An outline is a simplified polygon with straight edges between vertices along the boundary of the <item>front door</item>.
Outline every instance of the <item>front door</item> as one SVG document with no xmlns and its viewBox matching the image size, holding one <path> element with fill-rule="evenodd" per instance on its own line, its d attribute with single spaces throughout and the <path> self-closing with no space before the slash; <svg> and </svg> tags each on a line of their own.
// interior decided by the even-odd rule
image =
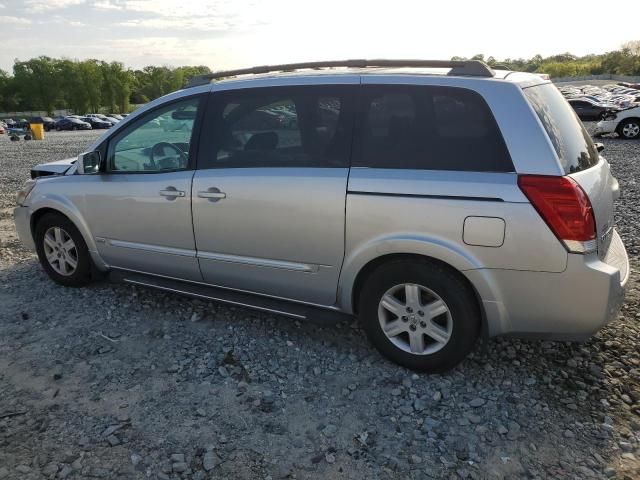
<svg viewBox="0 0 640 480">
<path fill-rule="evenodd" d="M 192 132 L 197 131 L 196 119 L 204 98 L 191 97 L 161 107 L 148 113 L 109 140 L 106 150 L 107 172 L 86 178 L 93 184 L 88 187 L 85 201 L 86 215 L 100 255 L 110 266 L 191 280 L 202 280 L 196 258 L 191 215 L 191 184 L 194 172 L 194 154 Z"/>
<path fill-rule="evenodd" d="M 344 253 L 345 203 L 353 120 L 354 85 L 336 85 L 332 86 L 301 86 L 258 88 L 213 93 L 213 105 L 208 111 L 202 136 L 203 142 L 193 186 L 193 205 L 194 227 L 199 262 L 204 280 L 212 284 L 323 305 L 332 305 L 335 301 L 337 284 Z"/>
</svg>

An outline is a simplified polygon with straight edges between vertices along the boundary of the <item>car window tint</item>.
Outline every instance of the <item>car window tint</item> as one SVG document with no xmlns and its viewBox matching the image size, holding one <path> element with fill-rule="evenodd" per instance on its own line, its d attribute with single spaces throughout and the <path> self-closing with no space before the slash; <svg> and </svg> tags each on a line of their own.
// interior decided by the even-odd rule
<svg viewBox="0 0 640 480">
<path fill-rule="evenodd" d="M 319 167 L 346 166 L 348 162 L 352 121 L 344 107 L 346 90 L 330 87 L 275 87 L 221 92 L 213 96 L 218 99 L 213 110 L 215 118 L 213 124 L 214 134 L 212 162 L 205 166 L 217 168 L 274 167 Z"/>
<path fill-rule="evenodd" d="M 359 152 L 353 165 L 375 168 L 418 169 L 506 172 L 514 170 L 507 148 L 491 112 L 486 103 L 478 93 L 463 88 L 420 86 L 364 86 L 362 132 L 358 140 Z"/>
<path fill-rule="evenodd" d="M 244 162 L 267 161 L 301 161 L 303 155 L 301 138 L 295 102 L 289 98 L 280 99 L 259 99 L 258 105 L 254 102 L 226 105 L 222 120 L 228 133 L 222 140 L 216 156 L 216 161 Z M 259 106 L 263 101 L 268 103 Z"/>
<path fill-rule="evenodd" d="M 190 150 L 191 139 L 199 103 L 198 97 L 174 103 L 149 113 L 135 123 L 133 127 L 118 135 L 109 144 L 109 171 L 152 173 L 152 172 L 178 170 L 187 168 Z"/>
<path fill-rule="evenodd" d="M 597 164 L 599 160 L 599 155 L 593 141 L 574 111 L 556 87 L 551 84 L 545 84 L 538 86 L 526 88 L 523 91 L 544 127 L 555 149 L 565 173 L 573 173 L 587 169 Z"/>
</svg>

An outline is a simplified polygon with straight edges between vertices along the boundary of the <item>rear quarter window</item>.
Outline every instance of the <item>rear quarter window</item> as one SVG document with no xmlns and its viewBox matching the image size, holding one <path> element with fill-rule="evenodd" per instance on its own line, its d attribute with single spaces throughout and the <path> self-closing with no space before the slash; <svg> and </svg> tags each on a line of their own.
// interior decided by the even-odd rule
<svg viewBox="0 0 640 480">
<path fill-rule="evenodd" d="M 549 137 L 555 149 L 565 173 L 570 174 L 590 168 L 598 163 L 599 157 L 597 150 L 591 138 L 571 106 L 553 84 L 545 84 L 523 89 L 525 95 L 539 118 Z"/>
<path fill-rule="evenodd" d="M 480 94 L 472 90 L 456 87 L 434 86 L 385 85 L 381 86 L 362 86 L 360 129 L 356 141 L 356 151 L 353 162 L 354 166 L 377 168 L 494 172 L 513 172 L 514 168 L 503 138 L 490 109 Z"/>
</svg>

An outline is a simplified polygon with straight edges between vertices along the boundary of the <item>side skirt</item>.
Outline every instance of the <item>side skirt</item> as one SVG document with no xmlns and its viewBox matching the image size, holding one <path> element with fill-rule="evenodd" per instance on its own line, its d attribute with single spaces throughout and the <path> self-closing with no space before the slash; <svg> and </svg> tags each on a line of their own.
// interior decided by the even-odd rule
<svg viewBox="0 0 640 480">
<path fill-rule="evenodd" d="M 108 276 L 111 281 L 122 282 L 139 286 L 152 288 L 197 298 L 220 302 L 285 316 L 299 320 L 304 320 L 322 324 L 331 324 L 353 318 L 351 315 L 335 310 L 297 303 L 281 299 L 273 298 L 224 288 L 189 282 L 135 272 L 113 269 Z"/>
</svg>

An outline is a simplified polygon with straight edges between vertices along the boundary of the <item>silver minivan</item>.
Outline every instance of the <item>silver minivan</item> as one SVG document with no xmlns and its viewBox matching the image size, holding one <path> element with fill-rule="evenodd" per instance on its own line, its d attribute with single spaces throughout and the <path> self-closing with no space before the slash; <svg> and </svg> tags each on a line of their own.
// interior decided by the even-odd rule
<svg viewBox="0 0 640 480">
<path fill-rule="evenodd" d="M 359 60 L 286 65 L 222 72 L 196 79 L 190 87 L 153 101 L 117 124 L 76 159 L 40 165 L 20 193 L 14 219 L 23 244 L 36 250 L 42 266 L 54 281 L 67 286 L 82 286 L 104 271 L 129 283 L 260 309 L 297 318 L 322 320 L 357 314 L 370 341 L 386 357 L 409 368 L 435 372 L 452 368 L 468 354 L 478 338 L 505 335 L 574 340 L 586 339 L 619 313 L 630 268 L 625 248 L 614 226 L 613 210 L 620 191 L 607 163 L 564 98 L 549 81 L 538 75 L 492 69 L 480 62 Z"/>
</svg>

